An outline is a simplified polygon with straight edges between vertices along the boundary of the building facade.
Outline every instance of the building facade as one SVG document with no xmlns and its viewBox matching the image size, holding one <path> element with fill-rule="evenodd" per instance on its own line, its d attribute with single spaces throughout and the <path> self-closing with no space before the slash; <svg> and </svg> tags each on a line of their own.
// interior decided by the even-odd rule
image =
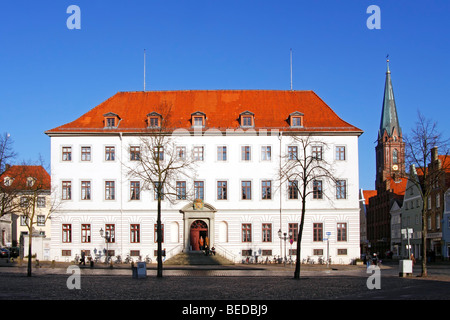
<svg viewBox="0 0 450 320">
<path fill-rule="evenodd" d="M 162 200 L 162 220 L 163 246 L 167 259 L 181 251 L 201 250 L 200 238 L 219 253 L 236 262 L 250 257 L 262 259 L 291 255 L 294 259 L 301 208 L 301 201 L 292 184 L 299 181 L 281 181 L 278 168 L 286 161 L 302 156 L 302 150 L 293 137 L 314 137 L 316 143 L 305 151 L 331 163 L 339 181 L 336 185 L 318 179 L 309 187 L 312 193 L 308 196 L 302 245 L 302 259 L 330 256 L 334 263 L 349 263 L 360 255 L 358 173 L 358 138 L 362 131 L 342 120 L 313 91 L 227 90 L 199 91 L 120 92 L 86 113 L 76 120 L 46 132 L 51 137 L 51 164 L 52 184 L 55 189 L 54 197 L 61 200 L 61 205 L 52 216 L 52 259 L 61 261 L 70 260 L 83 249 L 92 256 L 150 257 L 153 261 L 156 254 L 156 219 L 157 205 L 154 188 L 143 188 L 144 182 L 130 176 L 127 170 L 139 156 L 143 137 L 152 135 L 152 130 L 160 125 L 163 115 L 161 105 L 171 105 L 169 133 L 180 155 L 189 154 L 195 158 L 196 171 L 174 183 L 175 201 Z M 282 240 L 277 234 L 292 234 L 292 239 Z M 105 239 L 99 230 L 106 231 L 110 238 Z"/>
</svg>

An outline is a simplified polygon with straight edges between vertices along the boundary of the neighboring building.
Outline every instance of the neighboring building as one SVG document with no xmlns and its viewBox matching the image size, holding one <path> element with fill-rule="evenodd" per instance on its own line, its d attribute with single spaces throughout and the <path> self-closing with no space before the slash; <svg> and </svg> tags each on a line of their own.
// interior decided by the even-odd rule
<svg viewBox="0 0 450 320">
<path fill-rule="evenodd" d="M 361 255 L 366 254 L 370 252 L 369 243 L 367 236 L 367 208 L 369 204 L 369 199 L 374 196 L 376 196 L 376 190 L 365 190 L 361 189 L 360 192 L 360 243 Z"/>
<path fill-rule="evenodd" d="M 24 245 L 23 236 L 29 236 L 29 219 L 33 218 L 32 226 L 33 236 L 43 238 L 51 235 L 51 224 L 48 218 L 51 204 L 51 187 L 50 176 L 46 170 L 41 166 L 15 165 L 9 167 L 0 177 L 0 182 L 6 191 L 11 190 L 10 195 L 14 195 L 14 200 L 9 207 L 12 213 L 8 214 L 10 222 L 10 230 L 4 232 L 10 236 L 7 239 L 8 244 L 15 246 L 20 246 L 22 251 Z"/>
<path fill-rule="evenodd" d="M 409 244 L 411 247 L 409 251 L 407 247 L 408 243 L 408 239 L 406 234 L 402 235 L 400 257 L 406 259 L 411 252 L 415 258 L 422 258 L 422 217 L 423 203 L 419 187 L 409 179 L 408 180 L 403 201 L 403 205 L 401 208 L 401 214 L 402 224 L 401 228 L 405 230 L 412 229 L 413 233 L 409 235 Z M 409 175 L 417 176 L 416 168 L 411 165 Z M 416 176 L 412 181 L 419 181 Z"/>
<path fill-rule="evenodd" d="M 156 203 L 153 190 L 140 190 L 140 181 L 127 176 L 125 166 L 130 164 L 139 153 L 140 137 L 152 132 L 152 127 L 158 126 L 159 108 L 161 104 L 173 105 L 170 119 L 174 129 L 171 134 L 183 152 L 192 152 L 197 158 L 197 175 L 177 182 L 181 196 L 186 190 L 195 189 L 197 197 L 202 200 L 199 208 L 195 199 L 178 200 L 175 204 L 162 201 L 163 246 L 168 257 L 181 251 L 198 250 L 197 237 L 208 237 L 217 251 L 238 262 L 250 255 L 264 258 L 284 255 L 287 246 L 288 254 L 295 254 L 296 234 L 300 220 L 301 201 L 287 182 L 280 186 L 278 172 L 282 155 L 300 156 L 299 146 L 292 141 L 291 136 L 311 135 L 321 141 L 308 151 L 329 161 L 339 176 L 339 184 L 329 184 L 325 181 L 317 181 L 312 194 L 308 197 L 302 245 L 302 259 L 310 256 L 316 260 L 328 254 L 325 236 L 329 233 L 330 255 L 334 263 L 349 263 L 360 255 L 359 210 L 358 137 L 363 133 L 360 129 L 342 120 L 313 91 L 236 90 L 186 91 L 120 92 L 86 113 L 76 120 L 46 132 L 51 139 L 52 184 L 56 191 L 54 196 L 62 200 L 61 208 L 52 215 L 52 260 L 70 260 L 83 249 L 93 256 L 106 251 L 105 239 L 100 236 L 100 229 L 108 231 L 113 237 L 107 244 L 110 255 L 154 257 L 156 253 Z M 294 244 L 281 240 L 277 234 L 279 230 L 283 233 L 293 232 Z"/>
<path fill-rule="evenodd" d="M 401 231 L 402 227 L 402 219 L 401 208 L 397 202 L 398 201 L 394 201 L 390 211 L 391 221 L 391 258 L 399 258 L 401 249 L 401 239 L 402 235 Z"/>
<path fill-rule="evenodd" d="M 443 242 L 443 254 L 445 259 L 448 260 L 450 259 L 450 188 L 448 188 L 446 192 L 444 194 L 444 211 L 442 227 L 442 231 L 443 235 L 442 234 Z"/>
<path fill-rule="evenodd" d="M 391 74 L 388 61 L 386 76 L 381 120 L 376 149 L 376 179 L 375 183 L 377 194 L 369 199 L 369 205 L 367 209 L 367 235 L 371 252 L 380 254 L 383 257 L 385 253 L 391 251 L 391 222 L 390 211 L 394 201 L 402 201 L 407 179 L 401 177 L 405 177 L 405 144 L 402 137 L 402 131 L 399 123 L 391 78 Z"/>
<path fill-rule="evenodd" d="M 441 258 L 445 254 L 446 248 L 444 247 L 443 232 L 443 226 L 442 222 L 444 214 L 444 195 L 446 191 L 450 186 L 450 156 L 446 156 L 438 155 L 438 151 L 437 147 L 434 147 L 431 152 L 431 161 L 428 167 L 429 178 L 434 180 L 429 184 L 433 186 L 427 200 L 428 202 L 426 217 L 427 217 L 427 249 L 430 251 L 428 256 L 432 259 L 437 258 Z"/>
</svg>

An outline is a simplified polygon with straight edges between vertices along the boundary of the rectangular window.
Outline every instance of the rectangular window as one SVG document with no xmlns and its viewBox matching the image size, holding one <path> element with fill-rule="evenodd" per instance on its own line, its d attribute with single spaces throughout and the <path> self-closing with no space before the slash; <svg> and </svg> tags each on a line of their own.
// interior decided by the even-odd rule
<svg viewBox="0 0 450 320">
<path fill-rule="evenodd" d="M 336 198 L 339 199 L 346 199 L 346 181 L 344 180 L 338 180 L 336 183 Z"/>
<path fill-rule="evenodd" d="M 226 161 L 227 159 L 227 147 L 225 146 L 218 146 L 217 149 L 217 160 L 220 161 Z"/>
<path fill-rule="evenodd" d="M 156 243 L 158 240 L 157 224 L 154 224 L 154 242 Z M 164 224 L 161 224 L 161 241 L 163 244 L 164 240 Z"/>
<path fill-rule="evenodd" d="M 199 116 L 194 116 L 193 118 L 194 126 L 198 127 L 202 127 L 203 125 L 203 117 Z"/>
<path fill-rule="evenodd" d="M 91 161 L 91 147 L 81 147 L 81 161 Z"/>
<path fill-rule="evenodd" d="M 115 243 L 115 224 L 106 224 L 105 227 L 105 238 L 108 243 Z"/>
<path fill-rule="evenodd" d="M 298 147 L 296 146 L 288 146 L 288 160 L 297 160 L 298 158 Z"/>
<path fill-rule="evenodd" d="M 337 226 L 337 241 L 347 241 L 347 223 L 338 223 Z"/>
<path fill-rule="evenodd" d="M 296 180 L 291 180 L 293 181 L 288 181 L 288 198 L 291 199 L 298 199 L 298 181 Z"/>
<path fill-rule="evenodd" d="M 264 161 L 270 161 L 271 159 L 271 146 L 262 146 L 261 149 L 261 160 Z"/>
<path fill-rule="evenodd" d="M 72 241 L 72 233 L 71 224 L 63 224 L 62 227 L 62 242 L 65 243 L 71 243 Z"/>
<path fill-rule="evenodd" d="M 313 241 L 323 241 L 323 224 L 321 223 L 314 223 L 313 226 Z"/>
<path fill-rule="evenodd" d="M 252 126 L 252 116 L 243 116 L 242 119 L 242 126 L 248 127 Z"/>
<path fill-rule="evenodd" d="M 262 226 L 262 241 L 265 242 L 272 242 L 272 224 L 270 223 L 263 223 Z"/>
<path fill-rule="evenodd" d="M 242 224 L 242 242 L 252 242 L 251 235 L 251 224 Z"/>
<path fill-rule="evenodd" d="M 71 198 L 71 182 L 69 181 L 63 181 L 62 184 L 62 200 L 70 200 Z"/>
<path fill-rule="evenodd" d="M 289 234 L 292 234 L 293 241 L 297 241 L 298 239 L 298 223 L 289 223 L 288 226 L 289 231 L 288 229 Z"/>
<path fill-rule="evenodd" d="M 314 180 L 313 183 L 313 199 L 323 199 L 323 190 L 322 181 L 320 180 Z"/>
<path fill-rule="evenodd" d="M 115 182 L 113 181 L 105 181 L 105 200 L 114 200 L 115 198 Z"/>
<path fill-rule="evenodd" d="M 70 147 L 62 147 L 62 161 L 71 161 L 72 159 L 72 150 L 71 152 L 72 148 Z"/>
<path fill-rule="evenodd" d="M 176 184 L 176 189 L 177 199 L 180 200 L 185 200 L 186 198 L 186 182 L 184 181 L 177 181 Z"/>
<path fill-rule="evenodd" d="M 202 181 L 194 181 L 194 195 L 195 199 L 200 199 L 204 200 L 204 182 Z"/>
<path fill-rule="evenodd" d="M 105 149 L 105 161 L 114 161 L 115 159 L 115 147 L 113 146 L 106 146 Z"/>
<path fill-rule="evenodd" d="M 251 181 L 243 181 L 241 182 L 242 186 L 242 200 L 250 200 L 251 198 Z"/>
<path fill-rule="evenodd" d="M 241 160 L 244 161 L 250 161 L 251 159 L 251 147 L 249 146 L 242 146 L 241 149 Z"/>
<path fill-rule="evenodd" d="M 138 181 L 131 181 L 130 184 L 130 200 L 140 200 L 140 182 Z"/>
<path fill-rule="evenodd" d="M 38 215 L 37 218 L 37 225 L 40 226 L 45 226 L 45 215 Z"/>
<path fill-rule="evenodd" d="M 182 161 L 184 161 L 186 158 L 186 147 L 182 146 L 177 146 L 176 149 L 177 156 L 177 160 Z"/>
<path fill-rule="evenodd" d="M 46 198 L 44 197 L 38 197 L 37 200 L 37 207 L 40 208 L 45 208 L 46 206 Z"/>
<path fill-rule="evenodd" d="M 81 200 L 90 200 L 91 198 L 91 182 L 89 181 L 82 181 L 81 184 Z"/>
<path fill-rule="evenodd" d="M 271 199 L 271 182 L 270 180 L 266 180 L 261 182 L 262 190 L 262 199 Z"/>
<path fill-rule="evenodd" d="M 111 128 L 115 127 L 115 118 L 106 118 L 107 124 L 106 122 L 106 126 L 109 128 Z"/>
<path fill-rule="evenodd" d="M 149 118 L 150 122 L 150 127 L 159 127 L 159 118 L 157 117 L 151 117 Z"/>
<path fill-rule="evenodd" d="M 194 161 L 203 161 L 204 159 L 204 147 L 202 146 L 194 146 L 193 155 Z"/>
<path fill-rule="evenodd" d="M 312 149 L 312 158 L 318 160 L 322 160 L 322 155 L 323 157 L 322 151 L 322 147 L 320 146 L 313 146 Z"/>
<path fill-rule="evenodd" d="M 133 243 L 139 243 L 140 241 L 140 225 L 138 224 L 131 224 L 130 227 L 130 242 Z"/>
<path fill-rule="evenodd" d="M 218 181 L 217 184 L 217 200 L 226 200 L 227 198 L 227 181 Z"/>
<path fill-rule="evenodd" d="M 81 242 L 84 243 L 90 243 L 91 241 L 91 225 L 89 224 L 82 224 L 81 227 Z"/>
<path fill-rule="evenodd" d="M 140 147 L 138 146 L 131 146 L 130 149 L 130 161 L 139 161 L 140 159 Z"/>
<path fill-rule="evenodd" d="M 336 146 L 336 160 L 340 160 L 341 161 L 346 160 L 346 157 L 345 146 Z"/>
<path fill-rule="evenodd" d="M 302 118 L 297 116 L 298 117 L 293 116 L 291 122 L 292 120 L 292 126 L 298 127 L 302 126 L 301 122 Z"/>
</svg>

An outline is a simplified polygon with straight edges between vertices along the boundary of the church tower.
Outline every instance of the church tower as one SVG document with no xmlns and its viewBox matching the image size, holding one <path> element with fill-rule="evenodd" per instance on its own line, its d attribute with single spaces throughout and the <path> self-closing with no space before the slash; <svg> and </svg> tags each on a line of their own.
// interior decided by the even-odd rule
<svg viewBox="0 0 450 320">
<path fill-rule="evenodd" d="M 378 133 L 378 139 L 376 149 L 376 180 L 375 185 L 377 190 L 384 185 L 383 182 L 389 178 L 396 180 L 404 176 L 405 170 L 405 144 L 402 137 L 402 131 L 399 124 L 391 78 L 391 73 L 389 67 L 389 60 L 387 60 L 387 67 L 384 94 L 380 127 Z"/>
</svg>

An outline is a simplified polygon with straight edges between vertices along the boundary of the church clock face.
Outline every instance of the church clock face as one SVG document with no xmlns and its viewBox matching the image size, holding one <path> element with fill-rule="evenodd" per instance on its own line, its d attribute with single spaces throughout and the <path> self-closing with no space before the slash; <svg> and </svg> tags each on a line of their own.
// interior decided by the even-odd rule
<svg viewBox="0 0 450 320">
<path fill-rule="evenodd" d="M 398 170 L 398 165 L 393 165 L 392 168 L 394 170 Z"/>
</svg>

